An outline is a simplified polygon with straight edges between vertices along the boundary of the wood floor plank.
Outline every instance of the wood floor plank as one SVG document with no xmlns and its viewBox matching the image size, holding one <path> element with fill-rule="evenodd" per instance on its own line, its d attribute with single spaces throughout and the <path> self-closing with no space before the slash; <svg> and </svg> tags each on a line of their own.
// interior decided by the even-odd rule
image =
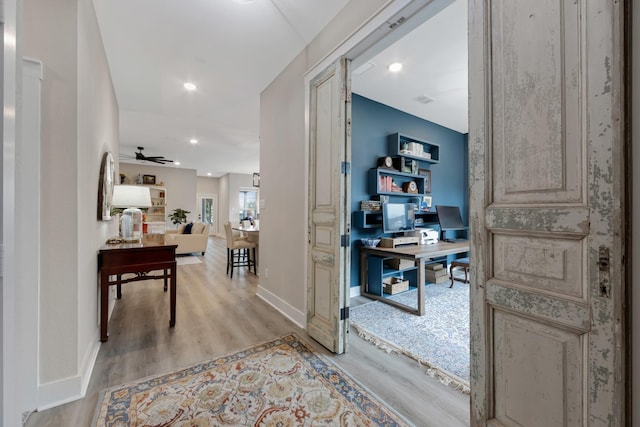
<svg viewBox="0 0 640 427">
<path fill-rule="evenodd" d="M 469 426 L 469 397 L 441 384 L 426 374 L 426 369 L 408 357 L 386 352 L 361 339 L 351 330 L 349 352 L 343 355 L 332 355 L 310 338 L 308 334 L 255 295 L 259 278 L 245 269 L 235 271 L 232 280 L 226 274 L 226 248 L 224 239 L 212 237 L 201 263 L 178 266 L 177 312 L 175 328 L 169 328 L 169 308 L 168 293 L 163 292 L 161 280 L 136 282 L 123 286 L 123 298 L 117 302 L 109 324 L 110 338 L 101 346 L 86 396 L 82 399 L 31 415 L 25 424 L 29 427 L 90 426 L 100 391 L 106 388 L 178 369 L 236 351 L 292 332 L 330 359 L 399 413 L 418 426 Z"/>
</svg>

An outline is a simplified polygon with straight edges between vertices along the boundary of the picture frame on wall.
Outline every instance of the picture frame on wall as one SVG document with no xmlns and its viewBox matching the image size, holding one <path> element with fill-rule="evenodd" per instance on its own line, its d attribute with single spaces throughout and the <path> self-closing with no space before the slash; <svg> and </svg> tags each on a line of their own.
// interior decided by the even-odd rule
<svg viewBox="0 0 640 427">
<path fill-rule="evenodd" d="M 424 192 L 427 193 L 431 193 L 431 171 L 428 169 L 419 169 L 418 171 L 418 175 L 426 177 L 425 178 L 425 187 Z"/>
<path fill-rule="evenodd" d="M 255 187 L 259 187 L 260 185 L 260 174 L 258 173 L 253 173 L 253 186 Z"/>
<path fill-rule="evenodd" d="M 148 185 L 155 185 L 156 183 L 156 176 L 154 175 L 143 175 L 143 184 Z"/>
</svg>

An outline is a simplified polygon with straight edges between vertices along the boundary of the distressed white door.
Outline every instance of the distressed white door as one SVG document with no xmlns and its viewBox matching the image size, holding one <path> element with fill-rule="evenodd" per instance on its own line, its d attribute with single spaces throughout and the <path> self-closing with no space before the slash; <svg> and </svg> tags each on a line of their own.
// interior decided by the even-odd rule
<svg viewBox="0 0 640 427">
<path fill-rule="evenodd" d="M 623 197 L 623 19 L 622 2 L 606 0 L 471 0 L 469 9 L 470 95 L 470 212 L 472 235 L 471 352 L 472 426 L 623 426 L 623 358 L 624 352 L 622 299 L 624 294 Z"/>
<path fill-rule="evenodd" d="M 349 170 L 350 160 L 350 112 L 351 108 L 348 66 L 350 62 L 342 57 L 310 81 L 309 132 L 309 191 L 307 301 L 307 330 L 310 336 L 335 353 L 346 352 L 349 326 L 348 318 L 349 296 L 348 286 L 350 250 L 348 240 L 350 221 L 348 213 L 350 180 Z"/>
</svg>

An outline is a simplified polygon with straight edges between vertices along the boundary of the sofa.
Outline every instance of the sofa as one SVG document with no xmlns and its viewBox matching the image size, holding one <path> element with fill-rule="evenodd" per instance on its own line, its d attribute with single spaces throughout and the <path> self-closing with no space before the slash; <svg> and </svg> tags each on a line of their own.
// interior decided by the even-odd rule
<svg viewBox="0 0 640 427">
<path fill-rule="evenodd" d="M 207 247 L 209 234 L 210 225 L 200 222 L 195 222 L 188 224 L 182 224 L 178 229 L 172 230 L 170 229 L 165 231 L 165 244 L 177 244 L 176 254 L 185 254 L 197 252 L 201 252 L 204 256 Z"/>
</svg>

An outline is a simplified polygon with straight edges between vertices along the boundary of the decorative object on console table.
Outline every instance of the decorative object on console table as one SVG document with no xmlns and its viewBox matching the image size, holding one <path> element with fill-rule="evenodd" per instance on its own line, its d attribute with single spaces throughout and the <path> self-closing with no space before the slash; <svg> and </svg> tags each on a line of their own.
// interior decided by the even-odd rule
<svg viewBox="0 0 640 427">
<path fill-rule="evenodd" d="M 151 201 L 150 192 L 148 187 L 133 185 L 119 185 L 114 187 L 113 199 L 112 204 L 115 207 L 126 208 L 122 213 L 120 223 L 121 235 L 126 242 L 139 242 L 142 236 L 143 225 L 142 216 L 142 211 L 138 208 L 147 208 L 151 207 Z"/>
<path fill-rule="evenodd" d="M 97 215 L 99 220 L 111 220 L 111 212 L 113 191 L 115 183 L 115 165 L 113 157 L 110 152 L 105 152 L 102 158 L 100 170 L 99 182 L 98 201 L 97 205 L 98 209 Z"/>
</svg>

